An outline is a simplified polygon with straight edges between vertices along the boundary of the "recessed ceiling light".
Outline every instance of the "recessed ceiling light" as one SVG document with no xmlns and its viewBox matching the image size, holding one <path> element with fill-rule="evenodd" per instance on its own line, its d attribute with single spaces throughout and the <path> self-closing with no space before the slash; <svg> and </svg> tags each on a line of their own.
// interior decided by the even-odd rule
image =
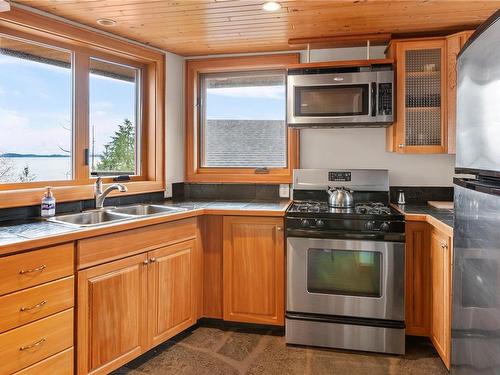
<svg viewBox="0 0 500 375">
<path fill-rule="evenodd" d="M 263 4 L 263 6 L 262 6 L 265 11 L 276 11 L 280 9 L 281 7 L 281 6 L 278 2 L 272 1 L 268 1 Z"/>
<path fill-rule="evenodd" d="M 115 20 L 103 18 L 101 19 L 99 19 L 96 21 L 99 25 L 107 27 L 111 27 L 116 25 L 118 23 Z"/>
<path fill-rule="evenodd" d="M 10 2 L 5 0 L 0 0 L 0 12 L 10 11 Z"/>
</svg>

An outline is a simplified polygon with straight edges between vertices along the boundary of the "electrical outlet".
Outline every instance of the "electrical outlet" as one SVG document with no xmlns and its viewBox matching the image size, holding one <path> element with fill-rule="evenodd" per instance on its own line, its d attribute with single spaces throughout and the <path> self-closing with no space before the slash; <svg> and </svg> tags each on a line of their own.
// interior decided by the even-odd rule
<svg viewBox="0 0 500 375">
<path fill-rule="evenodd" d="M 171 198 L 173 193 L 172 188 L 172 183 L 168 183 L 167 182 L 165 191 L 164 196 L 166 198 Z"/>
<path fill-rule="evenodd" d="M 290 196 L 290 186 L 287 184 L 280 184 L 279 189 L 279 197 L 282 198 L 289 198 Z"/>
</svg>

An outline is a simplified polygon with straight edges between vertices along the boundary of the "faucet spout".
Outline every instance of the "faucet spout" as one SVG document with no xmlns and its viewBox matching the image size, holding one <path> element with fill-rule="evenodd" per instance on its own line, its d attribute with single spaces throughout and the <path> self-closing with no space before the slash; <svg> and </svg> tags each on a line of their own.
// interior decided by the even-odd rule
<svg viewBox="0 0 500 375">
<path fill-rule="evenodd" d="M 114 190 L 118 190 L 120 192 L 127 192 L 127 188 L 125 185 L 117 183 L 109 186 L 103 190 L 103 186 L 101 177 L 98 177 L 96 181 L 95 186 L 94 193 L 95 191 L 95 205 L 97 209 L 99 209 L 103 208 L 104 202 L 105 199 L 110 192 Z"/>
</svg>

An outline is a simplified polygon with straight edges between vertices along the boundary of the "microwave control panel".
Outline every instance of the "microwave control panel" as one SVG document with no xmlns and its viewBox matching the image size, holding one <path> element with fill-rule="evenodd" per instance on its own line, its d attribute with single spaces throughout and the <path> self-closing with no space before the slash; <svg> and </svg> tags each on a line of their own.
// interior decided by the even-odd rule
<svg viewBox="0 0 500 375">
<path fill-rule="evenodd" d="M 378 114 L 386 116 L 388 115 L 392 115 L 393 109 L 393 105 L 392 101 L 393 101 L 392 93 L 393 89 L 392 87 L 392 83 L 378 83 L 378 93 L 379 97 L 378 104 Z"/>
</svg>

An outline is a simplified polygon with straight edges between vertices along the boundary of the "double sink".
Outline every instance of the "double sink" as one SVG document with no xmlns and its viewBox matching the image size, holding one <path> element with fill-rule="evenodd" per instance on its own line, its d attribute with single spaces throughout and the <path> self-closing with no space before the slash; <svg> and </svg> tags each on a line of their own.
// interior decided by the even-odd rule
<svg viewBox="0 0 500 375">
<path fill-rule="evenodd" d="M 47 221 L 67 225 L 79 227 L 92 227 L 124 221 L 154 216 L 167 215 L 186 211 L 186 208 L 168 206 L 164 205 L 144 204 L 139 204 L 135 205 L 118 207 L 108 207 L 101 209 L 86 211 L 79 213 L 55 216 L 47 219 Z"/>
</svg>

